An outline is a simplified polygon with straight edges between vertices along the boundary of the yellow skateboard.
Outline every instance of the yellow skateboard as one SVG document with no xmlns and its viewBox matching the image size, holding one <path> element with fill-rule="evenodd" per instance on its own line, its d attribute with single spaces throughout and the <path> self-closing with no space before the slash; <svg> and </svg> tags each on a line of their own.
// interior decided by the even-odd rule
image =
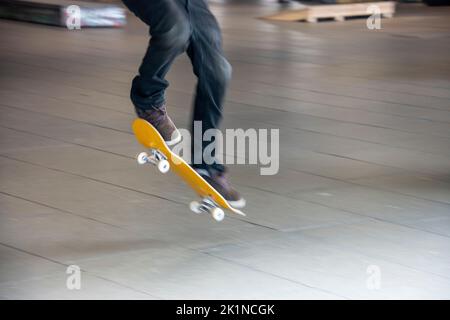
<svg viewBox="0 0 450 320">
<path fill-rule="evenodd" d="M 160 134 L 150 123 L 145 120 L 139 118 L 134 120 L 132 127 L 134 133 L 137 139 L 141 144 L 150 149 L 150 155 L 146 152 L 141 152 L 137 157 L 138 164 L 152 164 L 157 166 L 160 172 L 165 173 L 171 169 L 189 185 L 201 198 L 201 202 L 193 201 L 190 204 L 190 208 L 193 212 L 198 213 L 209 212 L 216 221 L 222 221 L 225 215 L 224 210 L 244 216 L 244 213 L 230 206 L 223 196 L 221 195 L 186 162 L 182 158 L 171 151 Z"/>
</svg>

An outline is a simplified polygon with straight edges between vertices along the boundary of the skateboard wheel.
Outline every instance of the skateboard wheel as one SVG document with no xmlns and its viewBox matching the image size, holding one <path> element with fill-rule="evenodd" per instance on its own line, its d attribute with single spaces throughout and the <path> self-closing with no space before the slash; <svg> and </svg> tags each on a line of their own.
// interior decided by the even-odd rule
<svg viewBox="0 0 450 320">
<path fill-rule="evenodd" d="M 146 152 L 142 152 L 138 154 L 137 158 L 137 162 L 142 165 L 142 164 L 146 164 L 147 163 L 148 155 Z"/>
<path fill-rule="evenodd" d="M 168 161 L 166 160 L 162 160 L 158 162 L 158 170 L 162 173 L 167 173 L 169 171 L 170 167 L 170 165 Z"/>
<path fill-rule="evenodd" d="M 223 220 L 225 215 L 223 210 L 220 208 L 219 208 L 215 207 L 217 208 L 212 208 L 210 212 L 214 219 L 219 222 Z"/>
<path fill-rule="evenodd" d="M 190 210 L 195 213 L 198 214 L 202 213 L 201 212 L 200 207 L 200 203 L 196 201 L 192 201 L 190 204 Z"/>
</svg>

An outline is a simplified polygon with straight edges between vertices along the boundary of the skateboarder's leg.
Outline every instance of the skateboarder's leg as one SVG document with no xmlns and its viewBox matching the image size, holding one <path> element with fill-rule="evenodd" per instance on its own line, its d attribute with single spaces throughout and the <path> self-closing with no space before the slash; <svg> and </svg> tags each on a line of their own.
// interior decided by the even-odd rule
<svg viewBox="0 0 450 320">
<path fill-rule="evenodd" d="M 189 45 L 187 52 L 192 62 L 194 72 L 198 79 L 194 102 L 193 121 L 201 121 L 202 125 L 202 136 L 205 131 L 209 129 L 218 129 L 222 118 L 222 110 L 223 102 L 227 86 L 231 76 L 231 66 L 225 58 L 223 54 L 221 32 L 218 24 L 204 0 L 190 0 L 188 8 L 193 29 Z M 241 208 L 245 206 L 245 201 L 237 191 L 231 187 L 227 180 L 227 176 L 225 167 L 217 163 L 211 165 L 206 163 L 203 157 L 203 151 L 209 143 L 208 141 L 193 141 L 194 162 L 198 157 L 202 159 L 201 163 L 194 163 L 194 167 L 234 208 Z M 201 148 L 194 148 L 201 143 Z"/>
<path fill-rule="evenodd" d="M 165 91 L 168 86 L 165 77 L 175 58 L 186 50 L 191 33 L 191 28 L 186 9 L 180 0 L 154 0 L 150 1 L 136 0 L 123 0 L 124 4 L 137 16 L 150 27 L 151 38 L 145 55 L 139 69 L 139 73 L 133 80 L 130 96 L 139 117 L 143 118 L 155 126 L 169 145 L 177 143 L 182 137 L 171 120 L 167 115 L 165 107 Z"/>
<path fill-rule="evenodd" d="M 193 70 L 198 79 L 194 101 L 193 121 L 202 121 L 202 134 L 209 129 L 218 129 L 222 118 L 222 107 L 227 85 L 231 77 L 231 66 L 223 55 L 221 33 L 219 26 L 215 18 L 209 10 L 204 0 L 195 0 L 189 2 L 189 13 L 192 21 L 193 31 L 187 53 L 191 60 L 193 66 Z M 195 145 L 200 146 L 193 141 L 193 151 L 196 155 L 194 159 L 202 159 L 202 163 L 194 163 L 194 167 L 203 167 L 207 166 L 201 156 L 203 149 L 209 142 L 202 141 L 202 148 L 194 148 Z M 220 165 L 215 164 L 214 167 L 221 169 Z"/>
<path fill-rule="evenodd" d="M 134 0 L 122 0 L 131 11 L 150 27 L 151 39 L 139 70 L 139 74 L 134 78 L 131 91 L 131 98 L 136 107 L 142 109 L 157 108 L 164 104 L 164 92 L 168 85 L 165 77 L 172 63 L 177 56 L 184 52 L 188 44 L 191 31 L 190 25 L 186 11 L 178 0 L 154 0 L 150 1 Z"/>
</svg>

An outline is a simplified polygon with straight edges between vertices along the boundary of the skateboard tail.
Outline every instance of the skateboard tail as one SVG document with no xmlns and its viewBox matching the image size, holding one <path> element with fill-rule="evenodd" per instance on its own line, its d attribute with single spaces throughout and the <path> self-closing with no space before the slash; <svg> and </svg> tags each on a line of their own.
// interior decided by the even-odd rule
<svg viewBox="0 0 450 320">
<path fill-rule="evenodd" d="M 232 211 L 233 211 L 233 212 L 242 216 L 246 216 L 246 214 L 238 209 L 234 209 L 234 207 Z"/>
</svg>

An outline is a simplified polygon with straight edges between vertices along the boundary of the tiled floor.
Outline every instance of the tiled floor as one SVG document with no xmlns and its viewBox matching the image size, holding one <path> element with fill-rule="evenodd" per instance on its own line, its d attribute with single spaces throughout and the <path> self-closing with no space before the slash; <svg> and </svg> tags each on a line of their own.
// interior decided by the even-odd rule
<svg viewBox="0 0 450 320">
<path fill-rule="evenodd" d="M 226 99 L 224 128 L 280 128 L 280 173 L 275 176 L 260 176 L 256 166 L 231 166 L 232 180 L 248 199 L 245 218 L 229 216 L 222 223 L 189 212 L 188 205 L 194 194 L 173 175 L 163 176 L 149 168 L 139 167 L 133 157 L 142 149 L 131 134 L 130 124 L 135 115 L 127 93 L 148 40 L 146 27 L 133 17 L 124 30 L 94 29 L 71 32 L 64 29 L 0 20 L 0 291 L 0 299 L 53 298 L 161 299 L 176 298 L 316 298 L 333 299 L 450 298 L 450 75 L 449 8 L 431 8 L 418 5 L 401 5 L 396 18 L 382 21 L 382 30 L 369 31 L 363 19 L 313 24 L 271 22 L 255 18 L 279 10 L 276 1 L 252 1 L 240 6 L 237 1 L 210 1 L 222 27 L 226 54 L 233 66 L 234 76 Z M 178 126 L 187 127 L 194 80 L 187 57 L 180 57 L 169 74 L 170 88 L 167 94 L 169 109 Z M 67 290 L 67 266 L 78 265 L 81 269 L 81 290 Z"/>
</svg>

